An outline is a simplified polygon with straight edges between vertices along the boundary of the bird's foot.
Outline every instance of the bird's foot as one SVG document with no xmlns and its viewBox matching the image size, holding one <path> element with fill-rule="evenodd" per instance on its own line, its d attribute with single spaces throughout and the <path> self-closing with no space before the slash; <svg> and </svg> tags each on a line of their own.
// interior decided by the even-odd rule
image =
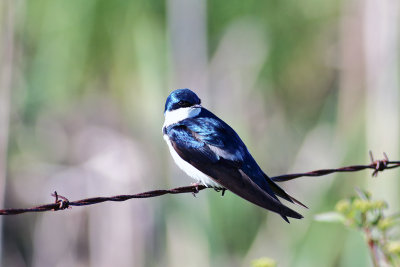
<svg viewBox="0 0 400 267">
<path fill-rule="evenodd" d="M 215 188 L 213 189 L 217 192 L 223 191 L 222 192 L 221 196 L 224 196 L 226 189 L 227 188 Z"/>
<path fill-rule="evenodd" d="M 190 184 L 194 187 L 194 191 L 192 193 L 193 196 L 196 197 L 196 194 L 199 193 L 200 190 L 199 189 L 200 183 L 192 183 Z"/>
</svg>

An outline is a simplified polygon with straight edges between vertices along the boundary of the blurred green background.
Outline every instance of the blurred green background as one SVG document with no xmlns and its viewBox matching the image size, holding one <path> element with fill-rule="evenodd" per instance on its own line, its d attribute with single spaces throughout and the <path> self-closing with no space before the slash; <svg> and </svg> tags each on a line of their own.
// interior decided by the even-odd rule
<svg viewBox="0 0 400 267">
<path fill-rule="evenodd" d="M 258 1 L 142 0 L 130 1 L 112 0 L 2 0 L 0 6 L 0 207 L 25 207 L 53 201 L 50 195 L 54 190 L 72 200 L 89 197 L 136 193 L 143 191 L 189 185 L 192 181 L 174 165 L 161 135 L 165 98 L 175 88 L 191 88 L 202 98 L 203 104 L 235 128 L 259 163 L 270 176 L 369 162 L 368 151 L 373 150 L 379 158 L 384 150 L 394 160 L 399 159 L 399 2 L 395 0 Z M 393 212 L 399 211 L 399 171 L 393 169 L 372 180 L 369 172 L 331 175 L 319 178 L 305 178 L 281 184 L 287 191 L 309 206 L 309 210 L 295 208 L 306 217 L 287 224 L 278 216 L 257 207 L 227 192 L 224 197 L 212 190 L 201 191 L 195 198 L 188 194 L 116 203 L 107 203 L 64 211 L 2 217 L 1 266 L 249 266 L 254 259 L 264 257 L 274 258 L 280 266 L 371 266 L 362 235 L 339 226 L 312 221 L 315 214 L 331 210 L 339 199 L 353 194 L 355 185 L 370 190 L 375 198 L 387 200 Z"/>
</svg>

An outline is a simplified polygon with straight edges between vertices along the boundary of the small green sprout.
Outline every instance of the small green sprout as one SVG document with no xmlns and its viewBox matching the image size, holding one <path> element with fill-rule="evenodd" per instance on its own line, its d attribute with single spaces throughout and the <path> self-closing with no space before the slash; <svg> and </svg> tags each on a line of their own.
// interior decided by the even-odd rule
<svg viewBox="0 0 400 267">
<path fill-rule="evenodd" d="M 355 199 L 352 204 L 352 207 L 353 209 L 361 212 L 364 213 L 373 209 L 373 207 L 372 203 L 368 200 L 359 199 Z"/>
<path fill-rule="evenodd" d="M 387 230 L 393 226 L 394 226 L 395 222 L 393 219 L 389 218 L 383 218 L 380 220 L 379 221 L 377 225 L 378 229 L 382 231 L 386 231 Z"/>
<path fill-rule="evenodd" d="M 336 204 L 335 209 L 338 212 L 345 215 L 346 214 L 350 213 L 351 209 L 351 204 L 349 200 L 348 199 L 345 199 L 341 200 Z"/>
<path fill-rule="evenodd" d="M 276 261 L 270 258 L 264 257 L 252 261 L 252 267 L 275 267 L 277 266 Z"/>
<path fill-rule="evenodd" d="M 400 256 L 400 241 L 395 241 L 391 242 L 388 242 L 388 244 L 386 246 L 387 251 L 392 254 L 394 254 L 398 256 Z"/>
</svg>

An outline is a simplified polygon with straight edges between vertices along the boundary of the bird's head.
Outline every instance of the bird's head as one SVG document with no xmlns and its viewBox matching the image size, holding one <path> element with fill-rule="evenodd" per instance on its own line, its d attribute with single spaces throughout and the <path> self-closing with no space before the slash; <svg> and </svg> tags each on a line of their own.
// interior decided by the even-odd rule
<svg viewBox="0 0 400 267">
<path fill-rule="evenodd" d="M 196 107 L 200 107 L 201 101 L 199 97 L 192 91 L 189 89 L 178 89 L 171 92 L 171 93 L 166 100 L 164 113 L 174 111 L 183 108 Z"/>
</svg>

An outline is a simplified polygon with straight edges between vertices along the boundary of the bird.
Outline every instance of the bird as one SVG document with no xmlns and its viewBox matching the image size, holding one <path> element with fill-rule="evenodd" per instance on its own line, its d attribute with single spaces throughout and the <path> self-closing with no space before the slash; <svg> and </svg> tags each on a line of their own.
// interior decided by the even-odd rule
<svg viewBox="0 0 400 267">
<path fill-rule="evenodd" d="M 270 179 L 258 165 L 237 133 L 226 123 L 201 105 L 201 99 L 191 90 L 186 88 L 173 90 L 166 99 L 164 114 L 164 123 L 162 129 L 163 137 L 167 144 L 171 155 L 176 164 L 189 176 L 195 179 L 195 184 L 213 188 L 218 191 L 222 190 L 223 194 L 227 190 L 250 202 L 263 208 L 279 214 L 286 222 L 290 223 L 288 217 L 298 219 L 304 218 L 301 214 L 286 206 L 277 198 L 279 197 L 287 201 L 307 208 L 304 204 L 292 197 Z"/>
</svg>

